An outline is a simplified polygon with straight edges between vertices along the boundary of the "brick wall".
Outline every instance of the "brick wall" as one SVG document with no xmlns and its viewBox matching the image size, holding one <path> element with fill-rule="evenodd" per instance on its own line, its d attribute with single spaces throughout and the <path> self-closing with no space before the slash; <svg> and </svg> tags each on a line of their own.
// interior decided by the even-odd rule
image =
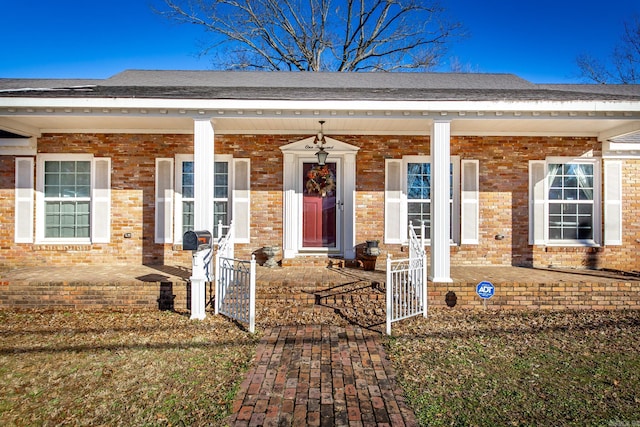
<svg viewBox="0 0 640 427">
<path fill-rule="evenodd" d="M 118 283 L 68 282 L 0 281 L 0 308 L 110 309 L 157 309 L 185 311 L 190 308 L 190 284 L 182 282 L 146 282 Z M 583 283 L 539 283 L 529 278 L 523 278 L 528 281 L 513 283 L 494 283 L 495 295 L 486 301 L 486 308 L 511 310 L 524 309 L 546 310 L 585 309 L 601 310 L 640 309 L 640 291 L 638 282 Z M 257 287 L 257 308 L 285 309 L 299 312 L 307 312 L 318 307 L 317 294 L 312 285 L 301 286 L 287 281 L 282 283 L 276 282 L 258 282 Z M 476 309 L 485 307 L 485 302 L 479 299 L 475 290 L 477 283 L 452 283 L 448 284 L 428 283 L 428 307 L 445 307 L 455 294 L 455 309 Z M 384 307 L 384 292 L 361 292 L 355 293 L 346 292 L 323 299 L 321 304 L 329 306 L 345 303 L 353 304 L 355 300 L 361 300 L 372 306 Z M 207 296 L 211 295 L 211 289 L 207 285 Z"/>
<path fill-rule="evenodd" d="M 575 310 L 586 309 L 601 310 L 640 309 L 640 290 L 637 282 L 591 283 L 546 283 L 542 284 L 528 278 L 529 282 L 509 283 L 493 283 L 495 287 L 495 295 L 484 302 L 476 294 L 476 283 L 461 283 L 449 284 L 429 283 L 428 293 L 430 307 L 447 307 L 447 300 L 451 299 L 454 293 L 456 302 L 455 307 L 462 309 L 482 308 L 515 310 L 520 309 L 553 310 Z"/>
<path fill-rule="evenodd" d="M 451 153 L 465 159 L 478 159 L 480 167 L 480 244 L 451 247 L 452 265 L 518 265 L 584 267 L 601 267 L 631 270 L 639 269 L 640 234 L 640 160 L 624 160 L 624 245 L 595 248 L 554 248 L 528 245 L 528 160 L 542 160 L 546 156 L 579 156 L 591 151 L 596 157 L 601 155 L 601 146 L 594 138 L 570 137 L 466 137 L 452 136 Z M 136 263 L 190 266 L 190 255 L 169 244 L 154 244 L 154 186 L 155 158 L 193 153 L 193 135 L 47 134 L 38 139 L 39 153 L 88 153 L 112 159 L 112 243 L 89 245 L 43 245 L 17 244 L 13 242 L 14 202 L 13 194 L 15 157 L 0 156 L 0 215 L 5 226 L 0 228 L 0 267 L 17 267 L 27 265 L 63 265 L 77 262 L 88 264 L 123 264 Z M 282 154 L 278 147 L 299 140 L 297 135 L 217 135 L 215 143 L 216 153 L 251 158 L 251 203 L 252 215 L 251 244 L 237 246 L 238 256 L 249 256 L 265 245 L 282 245 Z M 361 148 L 357 155 L 356 220 L 356 243 L 379 238 L 382 250 L 398 256 L 402 249 L 399 245 L 383 245 L 384 215 L 384 158 L 400 158 L 404 155 L 429 155 L 429 136 L 346 136 L 334 137 Z M 499 234 L 506 236 L 502 241 L 494 238 Z M 124 233 L 131 233 L 132 238 L 125 238 Z"/>
<path fill-rule="evenodd" d="M 7 308 L 27 309 L 34 308 L 69 309 L 149 309 L 172 310 L 187 310 L 190 306 L 190 287 L 189 283 L 157 282 L 105 283 L 85 282 L 81 281 L 73 282 L 46 282 L 44 277 L 42 282 L 32 281 L 0 281 L 0 309 Z"/>
</svg>

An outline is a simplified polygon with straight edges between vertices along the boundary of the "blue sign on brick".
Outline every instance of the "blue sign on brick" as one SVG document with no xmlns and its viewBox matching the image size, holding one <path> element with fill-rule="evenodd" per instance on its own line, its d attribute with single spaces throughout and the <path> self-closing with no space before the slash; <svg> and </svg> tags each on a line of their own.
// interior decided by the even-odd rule
<svg viewBox="0 0 640 427">
<path fill-rule="evenodd" d="M 480 298 L 486 299 L 490 298 L 494 295 L 495 291 L 495 288 L 493 284 L 487 281 L 483 281 L 478 284 L 476 288 L 476 292 Z"/>
</svg>

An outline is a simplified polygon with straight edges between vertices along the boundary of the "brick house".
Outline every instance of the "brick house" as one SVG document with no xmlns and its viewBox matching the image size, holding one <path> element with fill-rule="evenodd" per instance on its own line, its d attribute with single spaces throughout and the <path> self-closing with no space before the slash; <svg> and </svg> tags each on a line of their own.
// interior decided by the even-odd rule
<svg viewBox="0 0 640 427">
<path fill-rule="evenodd" d="M 340 73 L 280 73 L 192 71 L 126 71 L 105 80 L 58 80 L 0 79 L 0 267 L 89 264 L 141 264 L 190 265 L 190 254 L 182 250 L 182 235 L 190 228 L 213 230 L 218 221 L 235 223 L 237 255 L 246 257 L 268 245 L 279 246 L 283 266 L 302 264 L 311 257 L 357 258 L 357 248 L 367 240 L 379 240 L 383 250 L 397 256 L 406 249 L 408 222 L 424 220 L 433 282 L 450 282 L 450 265 L 545 266 L 638 270 L 640 249 L 640 86 L 540 85 L 509 75 L 488 74 Z M 328 157 L 324 168 L 317 165 L 315 136 L 322 126 Z"/>
</svg>

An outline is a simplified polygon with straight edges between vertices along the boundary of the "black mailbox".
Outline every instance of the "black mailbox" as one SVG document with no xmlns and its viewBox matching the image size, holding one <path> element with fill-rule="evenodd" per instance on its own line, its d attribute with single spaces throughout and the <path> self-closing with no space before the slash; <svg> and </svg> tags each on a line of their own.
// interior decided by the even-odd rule
<svg viewBox="0 0 640 427">
<path fill-rule="evenodd" d="M 188 231 L 184 234 L 183 239 L 183 250 L 187 250 L 198 251 L 210 248 L 212 240 L 212 236 L 210 232 L 205 230 L 199 231 Z"/>
</svg>

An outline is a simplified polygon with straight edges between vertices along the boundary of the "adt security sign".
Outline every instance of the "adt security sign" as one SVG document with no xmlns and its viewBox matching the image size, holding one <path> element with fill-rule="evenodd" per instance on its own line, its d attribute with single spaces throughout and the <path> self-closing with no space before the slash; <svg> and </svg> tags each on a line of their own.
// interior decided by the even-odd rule
<svg viewBox="0 0 640 427">
<path fill-rule="evenodd" d="M 495 290 L 495 288 L 493 284 L 487 281 L 482 281 L 477 285 L 476 290 L 477 293 L 479 297 L 483 299 L 487 299 L 491 298 L 494 294 Z"/>
</svg>

